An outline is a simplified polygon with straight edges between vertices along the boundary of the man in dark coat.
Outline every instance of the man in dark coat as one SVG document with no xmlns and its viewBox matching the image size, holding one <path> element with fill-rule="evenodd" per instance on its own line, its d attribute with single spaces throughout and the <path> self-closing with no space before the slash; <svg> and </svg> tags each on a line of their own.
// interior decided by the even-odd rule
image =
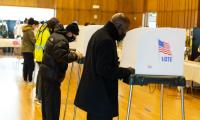
<svg viewBox="0 0 200 120">
<path fill-rule="evenodd" d="M 47 41 L 50 36 L 54 31 L 55 28 L 58 23 L 59 25 L 59 20 L 56 18 L 51 18 L 51 19 L 47 21 L 47 23 L 42 24 L 40 28 L 38 30 L 36 34 L 36 39 L 35 48 L 35 52 L 34 50 L 35 54 L 34 55 L 36 63 L 37 63 L 39 67 L 40 65 L 41 64 L 44 50 L 44 47 Z M 41 83 L 40 74 L 38 71 L 36 82 L 36 97 L 35 101 L 36 99 L 40 104 L 41 102 Z"/>
<path fill-rule="evenodd" d="M 112 120 L 112 118 L 118 116 L 118 79 L 124 79 L 128 80 L 129 75 L 134 73 L 134 68 L 123 68 L 119 67 L 117 52 L 116 41 L 121 41 L 124 37 L 129 28 L 130 22 L 128 18 L 122 13 L 116 13 L 112 18 L 105 26 L 93 34 L 88 44 L 87 50 L 84 63 L 84 67 L 81 79 L 76 96 L 75 101 L 75 105 L 80 108 L 87 112 L 87 120 Z"/>
<path fill-rule="evenodd" d="M 66 71 L 68 67 L 68 63 L 72 62 L 78 59 L 78 54 L 69 50 L 69 42 L 71 42 L 75 40 L 76 35 L 80 34 L 79 33 L 79 29 L 77 24 L 76 23 L 72 23 L 67 26 L 65 30 L 62 25 L 58 24 L 55 29 L 54 33 L 50 36 L 46 44 L 44 51 L 43 59 L 40 68 L 39 72 L 41 73 L 41 79 L 42 85 L 41 89 L 42 93 L 42 112 L 43 120 L 59 120 L 60 109 L 61 95 L 60 87 L 61 83 L 64 79 Z"/>
</svg>

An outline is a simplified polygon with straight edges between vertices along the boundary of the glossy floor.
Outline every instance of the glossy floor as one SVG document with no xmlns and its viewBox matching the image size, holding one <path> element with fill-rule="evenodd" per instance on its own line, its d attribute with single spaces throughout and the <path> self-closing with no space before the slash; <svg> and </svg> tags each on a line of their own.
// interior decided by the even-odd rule
<svg viewBox="0 0 200 120">
<path fill-rule="evenodd" d="M 0 60 L 0 120 L 42 120 L 41 111 L 41 105 L 36 103 L 34 100 L 35 92 L 35 85 L 31 84 L 27 84 L 23 82 L 22 77 L 22 65 L 20 60 L 12 57 L 2 57 Z M 130 120 L 159 120 L 160 112 L 160 91 L 158 86 L 152 85 L 150 86 L 137 86 L 133 88 L 133 97 L 131 109 L 131 113 Z M 164 94 L 164 120 L 181 120 L 181 109 L 180 95 L 175 88 L 165 87 Z M 200 120 L 200 99 L 192 96 L 191 94 L 185 94 L 185 113 L 186 120 Z M 74 109 L 73 102 L 77 86 L 78 72 L 78 66 L 79 65 L 75 64 L 72 73 L 72 77 L 69 92 L 69 96 L 66 115 L 66 120 L 73 120 L 74 113 Z M 125 120 L 126 114 L 127 104 L 129 92 L 129 86 L 119 81 L 119 102 L 120 100 L 119 107 L 120 115 L 119 120 Z M 60 120 L 63 120 L 64 110 L 66 101 L 67 89 L 69 79 L 70 75 L 71 65 L 70 65 L 64 82 L 62 84 L 61 91 L 62 89 L 61 109 Z M 76 116 L 76 120 L 86 120 L 86 113 L 77 108 Z M 117 118 L 114 119 L 117 120 Z"/>
</svg>

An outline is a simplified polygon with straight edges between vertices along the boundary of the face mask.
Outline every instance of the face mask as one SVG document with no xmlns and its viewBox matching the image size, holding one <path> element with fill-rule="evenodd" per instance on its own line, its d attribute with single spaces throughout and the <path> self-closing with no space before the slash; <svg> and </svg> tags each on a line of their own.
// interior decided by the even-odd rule
<svg viewBox="0 0 200 120">
<path fill-rule="evenodd" d="M 123 40 L 126 35 L 126 33 L 121 33 L 123 34 L 119 35 L 119 37 L 117 41 L 120 42 Z"/>
<path fill-rule="evenodd" d="M 71 42 L 75 41 L 76 38 L 73 36 L 71 37 L 67 37 L 68 41 Z"/>
</svg>

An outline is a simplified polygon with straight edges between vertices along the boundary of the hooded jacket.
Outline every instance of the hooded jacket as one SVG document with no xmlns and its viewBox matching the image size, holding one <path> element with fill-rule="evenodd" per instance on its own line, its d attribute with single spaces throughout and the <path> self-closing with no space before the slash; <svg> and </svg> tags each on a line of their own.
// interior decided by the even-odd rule
<svg viewBox="0 0 200 120">
<path fill-rule="evenodd" d="M 22 53 L 27 52 L 33 53 L 34 52 L 35 44 L 36 39 L 35 38 L 34 31 L 32 30 L 34 30 L 32 26 L 31 25 L 27 25 L 22 28 L 23 33 L 23 37 L 22 42 L 21 51 Z"/>
<path fill-rule="evenodd" d="M 59 83 L 63 81 L 65 76 L 66 71 L 68 67 L 68 63 L 75 61 L 78 57 L 77 56 L 74 52 L 71 52 L 69 48 L 69 43 L 66 34 L 66 29 L 65 31 L 63 27 L 58 26 L 55 30 L 56 30 L 49 38 L 45 46 L 43 58 L 42 63 L 40 67 L 41 76 L 42 80 L 50 82 L 59 82 Z"/>
</svg>

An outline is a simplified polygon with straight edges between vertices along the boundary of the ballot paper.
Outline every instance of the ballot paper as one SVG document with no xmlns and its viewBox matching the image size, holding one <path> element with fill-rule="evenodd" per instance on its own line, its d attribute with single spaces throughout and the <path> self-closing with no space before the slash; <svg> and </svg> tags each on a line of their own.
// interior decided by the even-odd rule
<svg viewBox="0 0 200 120">
<path fill-rule="evenodd" d="M 184 53 L 184 52 L 186 36 L 186 30 L 184 29 L 170 28 L 138 28 L 129 31 L 126 36 L 123 43 L 122 56 L 121 62 L 120 65 L 122 67 L 132 67 L 136 69 L 136 74 L 155 75 L 170 75 L 183 76 Z"/>
</svg>

